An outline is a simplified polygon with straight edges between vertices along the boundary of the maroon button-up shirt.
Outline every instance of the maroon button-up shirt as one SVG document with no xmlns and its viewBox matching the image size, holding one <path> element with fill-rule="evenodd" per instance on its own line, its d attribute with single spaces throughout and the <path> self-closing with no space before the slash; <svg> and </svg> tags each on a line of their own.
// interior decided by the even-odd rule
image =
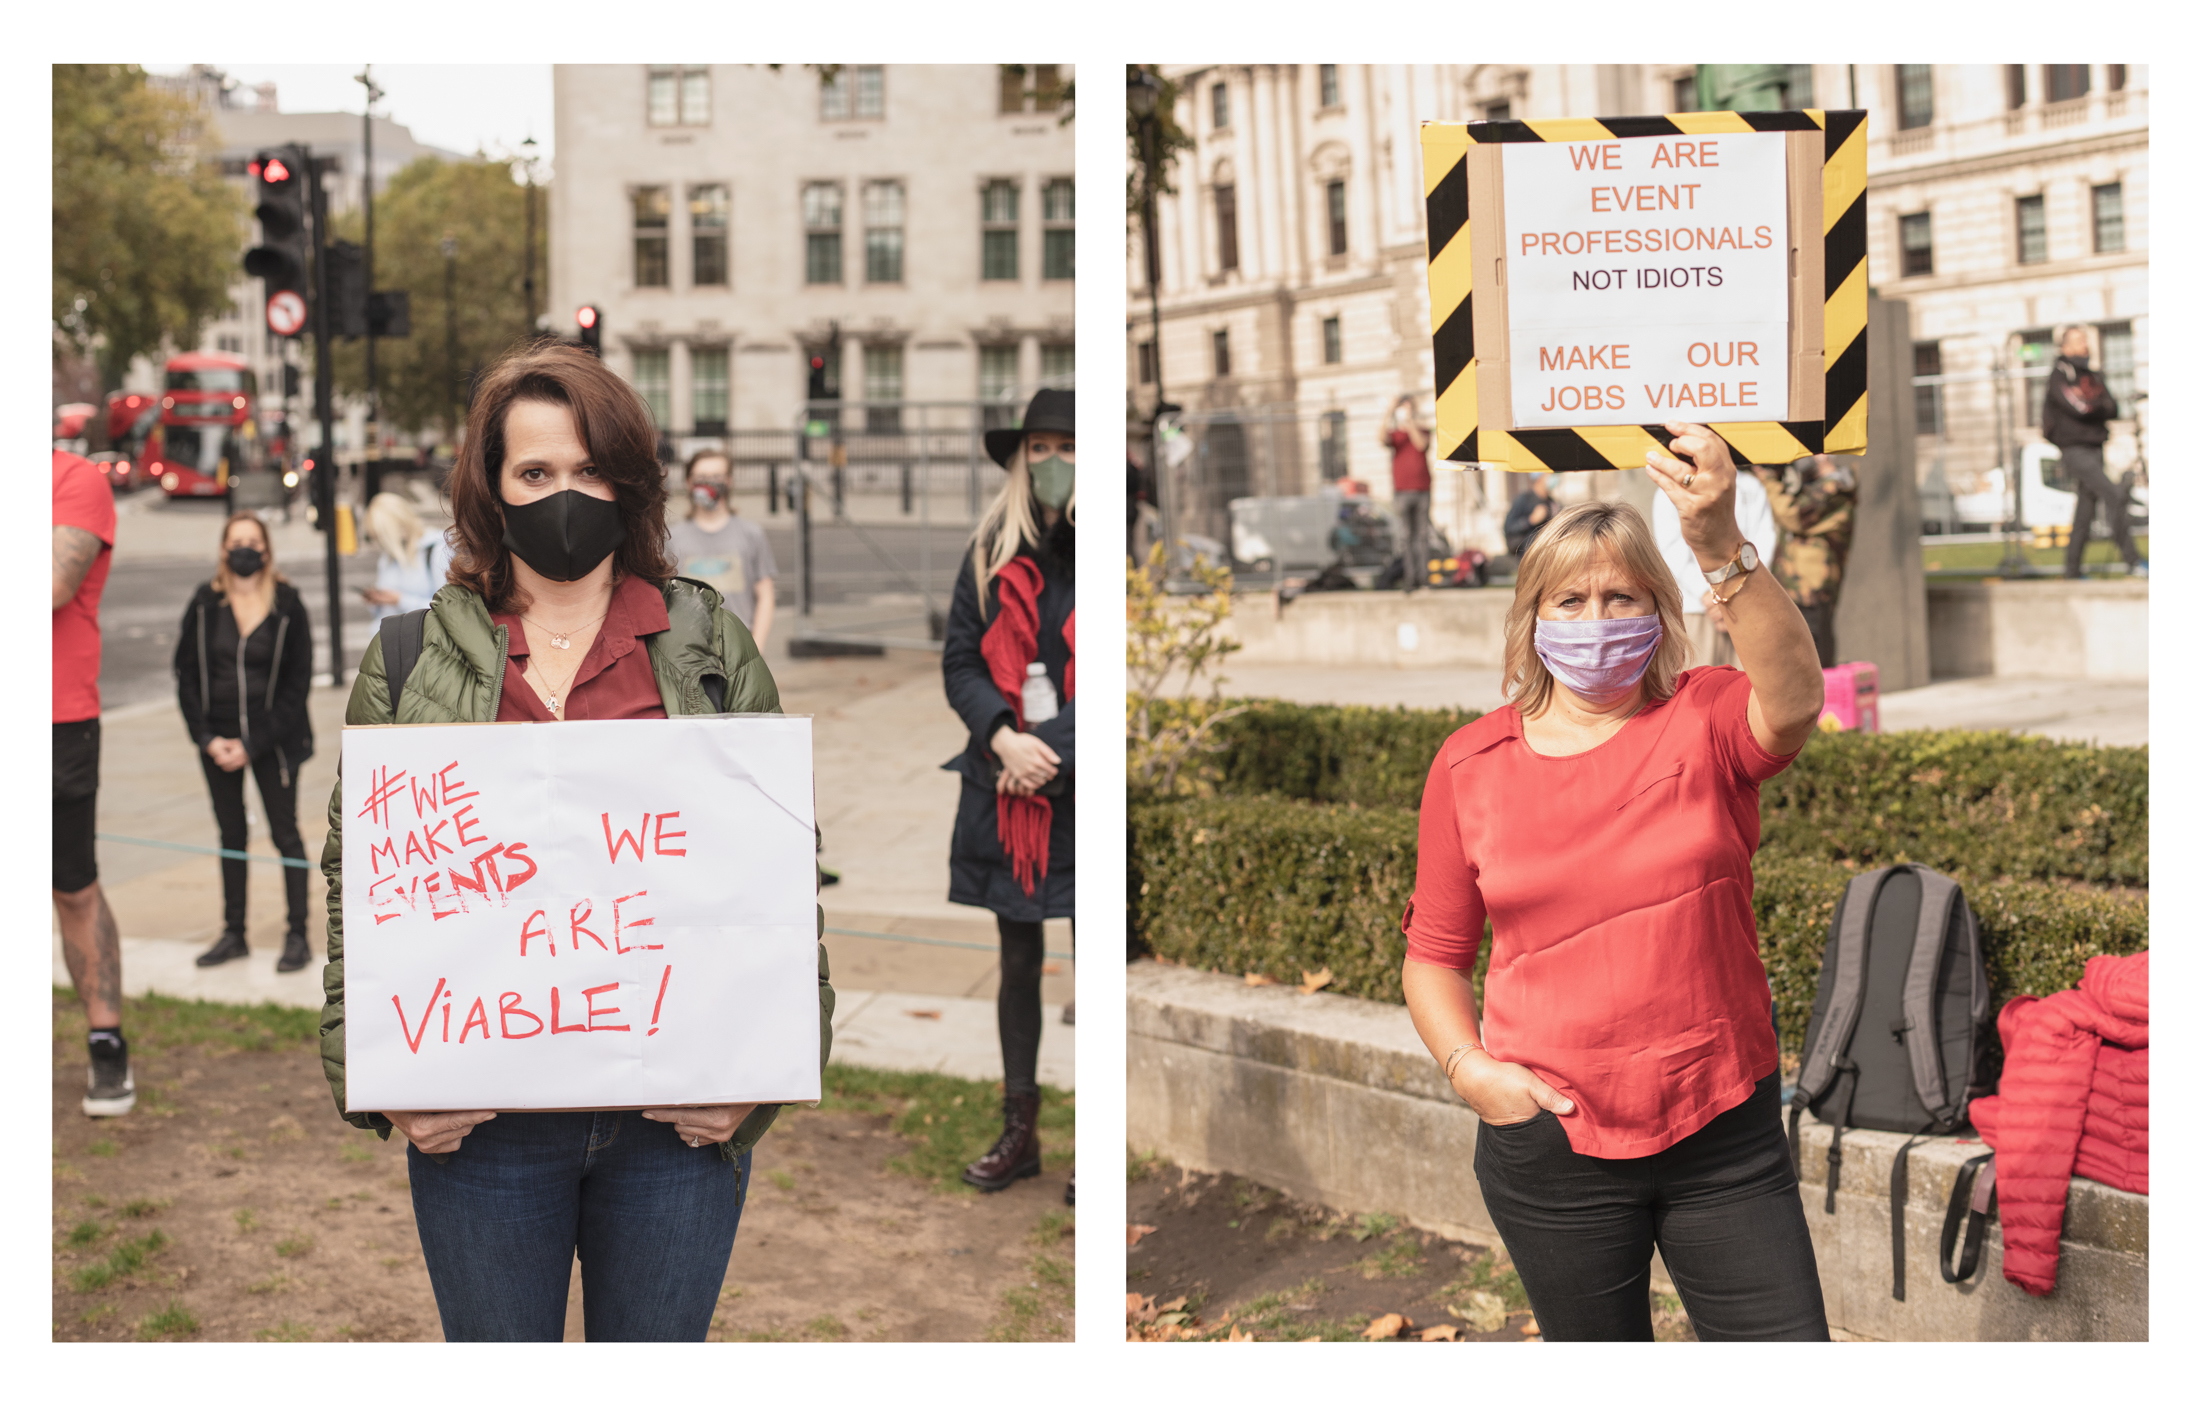
<svg viewBox="0 0 2200 1406">
<path fill-rule="evenodd" d="M 615 587 L 607 615 L 571 683 L 561 691 L 565 720 L 605 720 L 667 717 L 649 660 L 644 637 L 670 628 L 661 591 L 646 580 L 629 575 Z M 507 669 L 497 715 L 499 722 L 557 722 L 525 675 L 531 666 L 553 680 L 563 680 L 571 666 L 564 651 L 548 650 L 544 661 L 534 660 L 521 618 L 515 614 L 494 614 L 493 622 L 507 627 L 509 640 Z"/>
</svg>

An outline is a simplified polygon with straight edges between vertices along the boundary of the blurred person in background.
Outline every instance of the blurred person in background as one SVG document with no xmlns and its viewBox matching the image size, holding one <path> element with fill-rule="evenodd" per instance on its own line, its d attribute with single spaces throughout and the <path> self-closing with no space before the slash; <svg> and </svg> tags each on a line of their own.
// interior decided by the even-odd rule
<svg viewBox="0 0 2200 1406">
<path fill-rule="evenodd" d="M 1043 920 L 1074 917 L 1075 717 L 1075 495 L 1074 392 L 1048 389 L 1036 392 L 1018 429 L 988 429 L 985 449 L 1007 476 L 975 532 L 966 569 L 959 569 L 945 633 L 942 668 L 948 700 L 969 728 L 968 746 L 944 767 L 963 778 L 950 851 L 950 902 L 986 908 L 995 914 L 1002 948 L 997 1016 L 1004 1068 L 1004 1130 L 989 1152 L 963 1170 L 963 1180 L 990 1193 L 1040 1173 L 1038 1051 L 1042 1022 L 1040 983 L 1044 959 Z"/>
<path fill-rule="evenodd" d="M 2118 416 L 2118 407 L 2090 356 L 2091 344 L 2089 329 L 2079 324 L 2064 328 L 2058 337 L 2061 354 L 2046 380 L 2041 421 L 2042 436 L 2059 450 L 2064 472 L 2077 494 L 2064 564 L 2064 576 L 2075 580 L 2084 576 L 2084 555 L 2097 506 L 2105 508 L 2110 534 L 2131 575 L 2146 576 L 2148 563 L 2138 553 L 2130 527 L 2125 490 L 2105 475 L 2103 447 L 2109 436 L 2109 422 Z"/>
<path fill-rule="evenodd" d="M 451 558 L 451 549 L 441 533 L 428 532 L 411 498 L 395 492 L 381 492 L 370 501 L 365 515 L 367 534 L 378 551 L 376 586 L 360 590 L 363 598 L 374 607 L 373 619 L 377 626 L 384 617 L 426 608 L 437 589 L 445 582 Z"/>
<path fill-rule="evenodd" d="M 1692 663 L 1732 666 L 1737 662 L 1728 615 L 1713 593 L 1688 544 L 1679 515 L 1668 498 L 1658 494 L 1653 503 L 1653 524 L 1658 548 L 1680 589 Z M 1736 480 L 1734 513 L 1741 531 L 1761 561 L 1770 564 L 1780 539 L 1765 483 L 1754 473 L 1739 473 Z"/>
<path fill-rule="evenodd" d="M 748 627 L 760 652 L 765 648 L 772 628 L 776 604 L 776 562 L 762 527 L 735 514 L 731 500 L 730 461 L 723 451 L 706 449 L 689 458 L 686 474 L 690 515 L 670 525 L 671 543 L 681 574 L 715 587 L 724 598 L 724 606 Z"/>
<path fill-rule="evenodd" d="M 1774 576 L 1793 599 L 1809 627 L 1823 669 L 1837 663 L 1834 622 L 1845 564 L 1854 530 L 1857 481 L 1852 469 L 1832 456 L 1821 454 L 1801 458 L 1781 469 L 1756 465 L 1754 472 L 1766 491 L 1770 510 L 1779 530 L 1779 545 L 1770 560 Z"/>
<path fill-rule="evenodd" d="M 53 452 L 52 599 L 53 638 L 52 893 L 70 980 L 84 1005 L 89 1027 L 87 1089 L 81 1108 L 88 1117 L 121 1116 L 134 1107 L 134 1083 L 122 1028 L 121 959 L 116 921 L 98 881 L 95 838 L 101 735 L 99 681 L 101 648 L 98 607 L 111 564 L 117 517 L 111 488 L 97 465 L 77 454 L 57 450 Z"/>
<path fill-rule="evenodd" d="M 1428 585 L 1430 473 L 1426 453 L 1431 438 L 1420 420 L 1414 398 L 1407 394 L 1398 396 L 1387 413 L 1381 437 L 1382 444 L 1391 451 L 1392 503 L 1399 522 L 1401 557 L 1405 567 L 1402 589 L 1409 593 Z"/>
<path fill-rule="evenodd" d="M 1535 536 L 1559 508 L 1552 497 L 1557 476 L 1547 471 L 1530 475 L 1528 486 L 1514 498 L 1509 506 L 1504 526 L 1507 550 L 1516 560 L 1523 555 Z"/>
<path fill-rule="evenodd" d="M 295 972 L 309 962 L 306 855 L 295 812 L 299 770 L 315 749 L 307 704 L 312 676 L 312 631 L 302 595 L 278 572 L 266 526 L 252 513 L 238 513 L 225 523 L 214 576 L 198 588 L 182 618 L 174 661 L 179 706 L 207 781 L 223 851 L 242 853 L 248 845 L 244 777 L 249 768 L 258 788 L 271 839 L 282 856 L 300 863 L 283 865 L 288 924 L 277 972 Z M 246 956 L 247 860 L 224 855 L 221 860 L 224 913 L 222 935 L 196 962 L 206 968 Z"/>
</svg>

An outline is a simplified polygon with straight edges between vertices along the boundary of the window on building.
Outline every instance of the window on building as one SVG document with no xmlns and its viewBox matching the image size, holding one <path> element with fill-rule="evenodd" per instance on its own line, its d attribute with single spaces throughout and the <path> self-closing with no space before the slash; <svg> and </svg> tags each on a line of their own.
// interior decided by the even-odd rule
<svg viewBox="0 0 2200 1406">
<path fill-rule="evenodd" d="M 1327 411 L 1320 416 L 1317 427 L 1320 475 L 1325 482 L 1332 482 L 1344 478 L 1348 471 L 1347 428 L 1347 414 L 1343 411 Z"/>
<path fill-rule="evenodd" d="M 1323 319 L 1321 325 L 1322 357 L 1324 364 L 1341 364 L 1342 358 L 1341 316 L 1332 316 Z"/>
<path fill-rule="evenodd" d="M 984 186 L 981 198 L 982 244 L 982 279 L 1013 281 L 1019 279 L 1018 252 L 1019 188 L 1015 182 L 1007 180 L 991 180 Z"/>
<path fill-rule="evenodd" d="M 1043 278 L 1051 280 L 1075 279 L 1075 183 L 1066 177 L 1049 180 L 1042 191 L 1042 212 L 1045 225 L 1043 236 Z"/>
<path fill-rule="evenodd" d="M 2090 66 L 2082 64 L 2065 64 L 2061 65 L 2044 65 L 2048 102 L 2064 102 L 2085 96 L 2090 90 Z"/>
<path fill-rule="evenodd" d="M 2048 256 L 2046 220 L 2043 195 L 2032 195 L 2018 198 L 2016 202 L 2017 230 L 2017 259 L 2020 264 L 2044 263 Z"/>
<path fill-rule="evenodd" d="M 837 183 L 812 183 L 805 186 L 803 196 L 804 221 L 806 230 L 806 282 L 812 284 L 836 284 L 842 281 L 843 192 Z"/>
<path fill-rule="evenodd" d="M 2007 109 L 2013 111 L 2025 106 L 2027 99 L 2026 66 L 2021 64 L 2005 65 L 2005 92 Z"/>
<path fill-rule="evenodd" d="M 692 382 L 691 403 L 693 431 L 699 435 L 724 435 L 730 415 L 730 389 L 729 356 L 726 348 L 692 348 L 690 355 Z"/>
<path fill-rule="evenodd" d="M 2106 87 L 2109 92 L 2124 91 L 2128 80 L 2128 70 L 2126 65 L 2105 65 Z"/>
<path fill-rule="evenodd" d="M 903 282 L 904 188 L 898 181 L 873 181 L 864 186 L 865 254 L 866 282 L 892 284 Z"/>
<path fill-rule="evenodd" d="M 1338 107 L 1341 103 L 1338 74 L 1338 65 L 1332 64 L 1319 65 L 1319 105 L 1324 108 Z"/>
<path fill-rule="evenodd" d="M 901 428 L 901 409 L 898 403 L 903 397 L 903 349 L 897 345 L 866 345 L 863 351 L 865 400 L 868 404 L 866 426 L 870 433 L 899 433 Z"/>
<path fill-rule="evenodd" d="M 1235 193 L 1234 184 L 1215 187 L 1214 196 L 1217 227 L 1219 267 L 1224 271 L 1236 270 L 1239 266 Z"/>
<path fill-rule="evenodd" d="M 2118 414 L 2127 419 L 2134 415 L 2134 400 L 2137 390 L 2135 374 L 2135 342 L 2130 321 L 2100 324 L 2097 329 L 2100 342 L 2102 376 L 2108 388 L 2118 401 Z"/>
<path fill-rule="evenodd" d="M 1697 108 L 1696 80 L 1692 74 L 1673 79 L 1673 106 L 1671 110 L 1675 112 L 1694 112 Z"/>
<path fill-rule="evenodd" d="M 1231 373 L 1229 335 L 1227 329 L 1218 329 L 1212 333 L 1214 372 L 1215 378 L 1227 378 Z"/>
<path fill-rule="evenodd" d="M 1929 211 L 1899 216 L 1900 269 L 1903 277 L 1930 275 L 1933 271 L 1933 250 L 1931 216 Z"/>
<path fill-rule="evenodd" d="M 2093 246 L 2095 253 L 2122 252 L 2125 248 L 2125 237 L 2121 183 L 2094 186 L 2091 191 Z"/>
<path fill-rule="evenodd" d="M 978 397 L 983 402 L 1008 402 L 1014 399 L 1018 388 L 1019 368 L 1018 347 L 1014 344 L 980 346 Z"/>
<path fill-rule="evenodd" d="M 1921 434 L 1939 434 L 1943 432 L 1943 385 L 1935 383 L 1915 386 L 1915 432 Z M 1937 377 L 1943 374 L 1940 344 L 1936 341 L 1913 343 L 1913 374 L 1917 377 Z"/>
<path fill-rule="evenodd" d="M 648 125 L 658 127 L 687 126 L 707 126 L 710 121 L 710 71 L 708 67 L 651 66 L 648 71 L 647 90 Z"/>
<path fill-rule="evenodd" d="M 1494 121 L 1505 121 L 1511 119 L 1512 111 L 1509 100 L 1501 100 L 1484 104 L 1482 114 L 1483 120 Z"/>
<path fill-rule="evenodd" d="M 1933 119 L 1932 67 L 1924 64 L 1895 65 L 1897 94 L 1897 129 L 1908 130 L 1928 126 Z"/>
<path fill-rule="evenodd" d="M 1230 125 L 1230 109 L 1228 84 L 1221 82 L 1216 82 L 1211 89 L 1212 126 L 1218 130 L 1227 129 Z"/>
<path fill-rule="evenodd" d="M 1073 343 L 1051 343 L 1041 345 L 1041 379 L 1044 386 L 1061 389 L 1073 389 L 1075 378 L 1075 348 Z"/>
<path fill-rule="evenodd" d="M 1036 111 L 1050 112 L 1059 111 L 1062 103 L 1063 87 L 1060 72 L 1061 65 L 1051 64 L 1032 65 L 1033 85 L 1033 106 Z"/>
<path fill-rule="evenodd" d="M 1154 383 L 1154 346 L 1151 340 L 1137 343 L 1137 370 L 1139 385 L 1149 385 Z"/>
<path fill-rule="evenodd" d="M 1019 113 L 1024 110 L 1027 90 L 1023 65 L 1005 64 L 1000 66 L 999 76 L 998 109 L 1001 113 Z"/>
<path fill-rule="evenodd" d="M 1346 195 L 1345 182 L 1340 180 L 1327 183 L 1325 189 L 1329 253 L 1334 256 L 1344 254 L 1347 250 Z"/>
<path fill-rule="evenodd" d="M 2058 354 L 2052 328 L 2034 328 L 2020 332 L 2017 362 L 2018 370 L 2027 373 L 2023 377 L 2026 426 L 2036 426 L 2041 423 L 2046 383 L 2045 374 L 2052 366 Z"/>
<path fill-rule="evenodd" d="M 876 119 L 884 116 L 883 67 L 875 65 L 840 65 L 831 76 L 820 79 L 820 115 L 823 120 Z"/>
<path fill-rule="evenodd" d="M 646 403 L 657 427 L 661 430 L 671 425 L 669 352 L 664 349 L 641 349 L 633 352 L 633 383 L 636 391 Z"/>
<path fill-rule="evenodd" d="M 720 184 L 690 187 L 689 200 L 693 253 L 693 283 L 698 286 L 722 286 L 728 282 L 728 226 L 729 204 L 726 187 Z"/>
<path fill-rule="evenodd" d="M 633 219 L 634 279 L 636 287 L 665 287 L 669 285 L 669 219 L 671 207 L 670 188 L 665 186 L 634 187 L 631 193 Z"/>
</svg>

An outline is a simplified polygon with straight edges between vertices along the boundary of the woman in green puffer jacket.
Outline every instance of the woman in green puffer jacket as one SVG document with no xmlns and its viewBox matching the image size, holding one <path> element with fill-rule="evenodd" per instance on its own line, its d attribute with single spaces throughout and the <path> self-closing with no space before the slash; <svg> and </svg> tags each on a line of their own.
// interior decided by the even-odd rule
<svg viewBox="0 0 2200 1406">
<path fill-rule="evenodd" d="M 561 721 L 780 711 L 775 684 L 749 633 L 709 586 L 672 577 L 653 419 L 638 394 L 587 351 L 554 343 L 513 351 L 481 378 L 450 487 L 456 549 L 449 580 L 429 605 L 420 652 L 393 711 L 379 637 L 368 646 L 346 710 L 346 725 Z M 581 1262 L 588 1340 L 703 1340 L 722 1285 L 748 1184 L 751 1150 L 778 1113 L 776 1104 L 620 1112 L 345 1112 L 354 1126 L 405 1135 L 417 1225 L 447 1340 L 560 1341 L 576 1250 Z M 341 781 L 322 858 L 330 911 L 321 1054 L 340 1111 L 346 1107 Z M 832 993 L 822 943 L 818 955 L 821 1055 L 830 1049 Z"/>
</svg>

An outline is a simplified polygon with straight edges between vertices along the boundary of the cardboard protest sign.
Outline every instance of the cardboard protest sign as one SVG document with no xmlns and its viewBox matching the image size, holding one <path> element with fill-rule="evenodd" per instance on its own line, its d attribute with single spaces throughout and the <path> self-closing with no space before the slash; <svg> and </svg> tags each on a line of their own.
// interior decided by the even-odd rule
<svg viewBox="0 0 2200 1406">
<path fill-rule="evenodd" d="M 820 1095 L 811 724 L 807 717 L 759 717 L 351 728 L 342 737 L 347 1106 L 349 1110 L 575 1109 L 816 1100 Z"/>
<path fill-rule="evenodd" d="M 1666 420 L 1706 423 L 1727 441 L 1737 462 L 1782 463 L 1815 452 L 1862 452 L 1865 420 L 1864 113 L 1814 110 L 1761 113 L 1692 113 L 1658 117 L 1423 124 L 1437 408 L 1435 459 L 1463 468 L 1487 465 L 1516 471 L 1639 468 L 1648 449 L 1667 443 Z"/>
</svg>

